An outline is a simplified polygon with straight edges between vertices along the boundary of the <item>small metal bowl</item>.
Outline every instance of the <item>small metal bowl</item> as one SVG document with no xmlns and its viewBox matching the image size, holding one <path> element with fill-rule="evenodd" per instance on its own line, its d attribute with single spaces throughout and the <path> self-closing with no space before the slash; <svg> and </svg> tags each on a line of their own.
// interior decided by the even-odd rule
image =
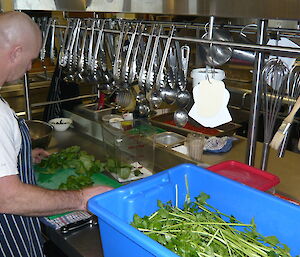
<svg viewBox="0 0 300 257">
<path fill-rule="evenodd" d="M 27 120 L 26 123 L 29 129 L 30 135 L 32 142 L 32 148 L 41 148 L 46 149 L 48 146 L 50 142 L 52 135 L 53 130 L 53 126 L 45 122 L 37 120 Z"/>
</svg>

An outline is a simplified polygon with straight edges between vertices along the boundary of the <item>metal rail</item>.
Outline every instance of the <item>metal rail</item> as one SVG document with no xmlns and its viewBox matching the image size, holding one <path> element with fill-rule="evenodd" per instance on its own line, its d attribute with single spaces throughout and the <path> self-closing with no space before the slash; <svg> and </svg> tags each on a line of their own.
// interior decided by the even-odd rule
<svg viewBox="0 0 300 257">
<path fill-rule="evenodd" d="M 59 103 L 72 101 L 77 100 L 96 97 L 99 95 L 95 94 L 89 94 L 91 95 L 86 95 L 75 97 L 64 99 L 54 101 L 50 101 L 37 103 L 31 105 L 31 107 L 38 107 L 54 104 Z"/>
<path fill-rule="evenodd" d="M 177 27 L 177 28 L 188 29 L 193 29 L 195 30 L 200 28 L 204 30 L 208 23 L 206 25 L 205 23 L 191 22 L 158 21 L 150 20 L 142 20 L 134 19 L 136 20 L 115 19 L 110 18 L 105 20 L 118 21 L 127 21 L 132 24 L 148 24 L 149 26 L 153 24 L 158 24 L 163 26 L 164 27 L 170 27 L 173 25 Z M 298 24 L 297 26 L 299 29 L 293 29 L 277 27 L 268 27 L 267 30 L 268 33 L 280 33 L 277 35 L 282 36 L 293 36 L 290 34 L 300 33 L 300 27 Z M 226 28 L 230 30 L 230 32 L 239 33 L 249 24 L 242 25 L 228 24 L 216 24 L 216 22 L 213 26 L 217 28 Z M 253 26 L 254 27 L 248 27 L 246 31 L 245 29 L 243 32 L 245 34 L 256 34 L 257 30 L 257 28 Z M 65 29 L 65 27 L 66 26 L 57 24 L 56 27 L 58 28 Z M 88 20 L 93 18 L 84 18 Z M 72 18 L 76 20 L 76 17 Z M 103 19 L 105 18 L 100 18 Z"/>
<path fill-rule="evenodd" d="M 263 68 L 264 62 L 264 53 L 258 52 L 256 55 L 254 68 L 252 88 L 252 102 L 250 110 L 251 116 L 250 114 L 248 134 L 247 146 L 246 161 L 249 165 L 253 166 L 255 162 L 255 158 L 256 144 L 258 121 L 260 111 L 261 93 L 262 89 L 261 76 L 261 72 Z M 259 26 L 257 38 L 257 43 L 262 45 L 266 43 L 266 29 L 268 22 L 265 20 L 261 20 Z"/>
<path fill-rule="evenodd" d="M 230 92 L 235 93 L 242 94 L 242 101 L 245 102 L 245 98 L 249 95 L 249 96 L 253 94 L 252 90 L 248 89 L 241 88 L 237 88 L 228 86 L 229 87 L 227 87 Z M 291 104 L 295 104 L 296 100 L 296 99 L 286 96 L 282 98 L 282 104 L 290 105 Z M 269 99 L 273 98 L 275 97 L 270 94 L 268 94 L 265 96 Z M 242 108 L 244 105 L 245 104 L 242 104 Z"/>
<path fill-rule="evenodd" d="M 233 48 L 245 50 L 273 53 L 273 54 L 283 56 L 289 56 L 293 55 L 297 56 L 300 55 L 300 48 L 285 47 L 277 46 L 262 45 L 256 44 L 250 44 L 234 42 L 227 41 L 223 41 L 211 40 L 199 38 L 185 37 L 175 36 L 171 39 L 180 41 L 197 43 L 206 44 L 211 44 L 223 46 L 229 46 Z M 103 31 L 107 33 L 113 33 L 118 34 L 121 32 L 118 30 L 104 29 Z M 169 37 L 166 35 L 162 35 L 159 37 L 166 39 Z M 55 27 L 62 28 L 66 28 L 65 26 L 59 25 Z M 150 36 L 150 34 L 146 33 L 142 33 L 143 36 Z M 128 32 L 128 34 L 132 34 L 134 32 Z M 94 29 L 95 31 L 98 29 Z"/>
</svg>

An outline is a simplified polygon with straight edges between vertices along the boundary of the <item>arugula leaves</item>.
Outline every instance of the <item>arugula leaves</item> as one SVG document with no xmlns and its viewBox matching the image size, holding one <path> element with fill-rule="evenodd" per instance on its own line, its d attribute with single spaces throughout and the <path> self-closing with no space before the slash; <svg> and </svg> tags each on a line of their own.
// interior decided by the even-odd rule
<svg viewBox="0 0 300 257">
<path fill-rule="evenodd" d="M 127 179 L 132 171 L 137 177 L 141 172 L 137 169 L 133 171 L 131 165 L 125 163 L 115 159 L 109 158 L 104 162 L 95 159 L 94 155 L 90 155 L 86 152 L 81 150 L 79 146 L 72 146 L 55 153 L 42 160 L 38 167 L 37 171 L 43 174 L 55 174 L 58 170 L 67 169 L 74 169 L 76 174 L 68 177 L 66 182 L 61 184 L 58 189 L 70 190 L 74 190 L 83 188 L 89 186 L 93 185 L 93 180 L 92 182 L 91 176 L 96 173 L 99 173 L 104 171 L 108 171 L 116 174 L 123 179 Z"/>
<path fill-rule="evenodd" d="M 92 174 L 98 173 L 104 171 L 105 164 L 100 162 L 99 160 L 95 160 L 95 156 L 90 155 L 86 152 L 81 150 L 79 146 L 71 146 L 59 152 L 55 153 L 44 159 L 41 162 L 38 166 L 43 169 L 38 169 L 38 172 L 45 174 L 52 174 L 56 173 L 60 169 L 74 169 L 76 174 L 68 177 L 66 182 L 61 184 L 58 189 L 67 190 L 74 190 L 81 189 L 85 187 L 93 185 L 93 182 L 91 178 Z"/>
<path fill-rule="evenodd" d="M 250 224 L 246 224 L 242 223 L 234 217 L 222 213 L 206 202 L 210 196 L 202 192 L 198 197 L 196 197 L 194 202 L 185 202 L 183 210 L 173 206 L 171 202 L 164 204 L 158 200 L 158 210 L 150 216 L 146 216 L 142 218 L 135 214 L 131 225 L 166 247 L 180 256 L 185 257 L 200 257 L 208 256 L 221 257 L 226 256 L 237 257 L 256 256 L 273 257 L 290 256 L 290 250 L 285 244 L 281 244 L 278 239 L 274 236 L 265 237 L 257 232 L 253 218 Z"/>
<path fill-rule="evenodd" d="M 93 185 L 94 182 L 92 181 L 91 177 L 84 175 L 80 175 L 76 176 L 72 175 L 68 177 L 66 182 L 61 184 L 60 183 L 59 189 L 62 190 L 78 190 L 83 188 L 89 186 Z"/>
</svg>

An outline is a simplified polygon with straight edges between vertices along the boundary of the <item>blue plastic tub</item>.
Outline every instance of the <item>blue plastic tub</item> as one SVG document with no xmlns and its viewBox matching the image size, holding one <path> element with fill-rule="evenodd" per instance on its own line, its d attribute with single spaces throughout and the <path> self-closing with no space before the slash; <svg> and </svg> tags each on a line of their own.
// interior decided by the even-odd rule
<svg viewBox="0 0 300 257">
<path fill-rule="evenodd" d="M 157 199 L 166 202 L 170 200 L 175 204 L 176 193 L 175 185 L 178 184 L 178 204 L 182 206 L 186 195 L 185 176 L 187 176 L 192 201 L 201 191 L 209 194 L 211 198 L 208 202 L 222 212 L 230 215 L 231 214 L 243 222 L 250 222 L 253 217 L 257 226 L 257 230 L 265 236 L 276 235 L 281 242 L 287 244 L 291 249 L 292 256 L 300 255 L 300 207 L 278 198 L 247 186 L 197 166 L 190 164 L 183 164 L 149 177 L 95 197 L 90 200 L 88 206 L 89 210 L 98 216 L 103 249 L 105 257 L 149 257 L 147 256 L 173 257 L 178 256 L 166 248 L 148 237 L 130 225 L 135 213 L 141 216 L 149 215 L 157 210 Z"/>
</svg>

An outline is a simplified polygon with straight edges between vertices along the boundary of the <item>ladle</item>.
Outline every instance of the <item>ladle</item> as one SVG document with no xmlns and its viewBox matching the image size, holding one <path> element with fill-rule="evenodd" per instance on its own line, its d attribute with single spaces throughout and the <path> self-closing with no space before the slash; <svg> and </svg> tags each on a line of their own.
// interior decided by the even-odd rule
<svg viewBox="0 0 300 257">
<path fill-rule="evenodd" d="M 145 90 L 139 92 L 136 98 L 137 107 L 139 114 L 139 115 L 144 117 L 148 115 L 150 112 L 150 108 L 148 100 L 146 98 L 146 94 Z"/>
<path fill-rule="evenodd" d="M 150 95 L 149 101 L 151 106 L 154 108 L 160 108 L 158 107 L 162 104 L 163 100 L 161 94 L 159 91 L 152 91 Z"/>
<path fill-rule="evenodd" d="M 139 104 L 138 107 L 138 109 L 140 116 L 148 116 L 148 115 L 150 112 L 150 108 L 148 104 L 144 103 L 143 104 Z"/>
<path fill-rule="evenodd" d="M 186 90 L 187 82 L 187 75 L 189 59 L 190 50 L 189 46 L 186 46 L 186 45 L 181 47 L 179 52 L 178 55 L 179 55 L 178 62 L 179 67 L 178 78 L 178 83 L 180 90 L 177 94 L 176 97 L 176 103 L 178 107 L 182 108 L 186 107 L 189 103 L 191 98 L 191 96 L 188 90 Z M 178 44 L 176 48 L 179 48 Z M 179 43 L 178 40 L 177 43 Z"/>
<path fill-rule="evenodd" d="M 182 90 L 184 91 L 179 91 L 176 95 L 176 103 L 179 108 L 184 108 L 189 104 L 191 97 L 191 96 L 188 90 Z"/>
<path fill-rule="evenodd" d="M 176 125 L 180 127 L 184 127 L 187 124 L 188 120 L 188 113 L 183 109 L 179 109 L 174 112 L 174 116 L 173 118 L 175 122 Z"/>
<path fill-rule="evenodd" d="M 176 99 L 177 91 L 176 91 L 173 89 L 168 85 L 164 86 L 164 87 L 160 89 L 160 93 L 162 100 L 168 104 L 172 104 L 174 103 Z"/>
</svg>

